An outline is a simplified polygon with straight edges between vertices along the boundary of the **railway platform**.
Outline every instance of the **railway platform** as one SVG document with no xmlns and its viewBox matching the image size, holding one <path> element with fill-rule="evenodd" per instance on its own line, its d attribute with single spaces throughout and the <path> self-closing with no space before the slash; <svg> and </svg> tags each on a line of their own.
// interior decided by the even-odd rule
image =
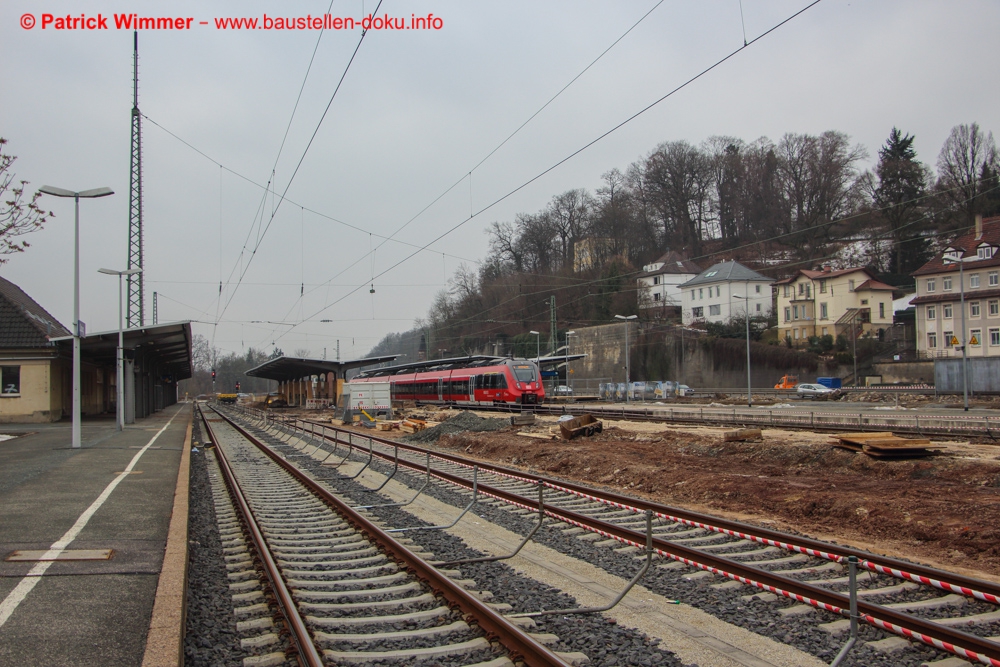
<svg viewBox="0 0 1000 667">
<path fill-rule="evenodd" d="M 183 613 L 187 510 L 187 464 L 189 460 L 191 404 L 175 404 L 117 432 L 113 420 L 84 421 L 82 448 L 70 448 L 70 423 L 5 425 L 1 432 L 22 434 L 0 443 L 0 599 L 0 665 L 152 665 L 158 656 L 176 664 Z M 161 644 L 147 653 L 147 640 Z"/>
</svg>

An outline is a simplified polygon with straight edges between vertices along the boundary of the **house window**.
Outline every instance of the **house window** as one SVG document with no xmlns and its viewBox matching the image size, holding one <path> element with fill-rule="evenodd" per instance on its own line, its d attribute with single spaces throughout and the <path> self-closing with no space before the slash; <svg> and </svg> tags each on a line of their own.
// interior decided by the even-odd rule
<svg viewBox="0 0 1000 667">
<path fill-rule="evenodd" d="M 988 273 L 988 286 L 994 287 L 1000 285 L 1000 276 L 997 271 L 993 271 Z"/>
<path fill-rule="evenodd" d="M 704 307 L 693 307 L 692 310 L 692 316 L 697 319 L 703 318 L 704 314 Z"/>
<path fill-rule="evenodd" d="M 943 281 L 943 291 L 952 291 L 952 278 L 949 276 L 943 278 L 942 283 Z"/>
<path fill-rule="evenodd" d="M 827 327 L 822 327 L 821 331 L 821 335 L 824 336 L 828 335 L 827 334 Z"/>
<path fill-rule="evenodd" d="M 937 336 L 936 332 L 928 332 L 928 348 L 937 348 Z"/>
<path fill-rule="evenodd" d="M 698 295 L 699 300 L 703 299 L 704 295 L 703 294 L 703 288 L 699 288 L 699 297 Z"/>
<path fill-rule="evenodd" d="M 792 307 L 793 309 L 793 319 L 798 321 L 799 317 L 799 307 L 796 305 Z"/>
<path fill-rule="evenodd" d="M 756 306 L 756 312 L 759 313 L 761 312 L 762 308 L 760 303 L 757 303 Z"/>
<path fill-rule="evenodd" d="M 936 291 L 936 283 L 935 279 L 928 279 L 926 282 L 926 291 L 930 293 Z"/>
<path fill-rule="evenodd" d="M 717 286 L 716 289 L 716 295 L 717 297 L 721 296 L 721 286 Z"/>
<path fill-rule="evenodd" d="M 990 328 L 989 331 L 989 346 L 1000 346 L 1000 328 Z"/>
<path fill-rule="evenodd" d="M 980 288 L 980 275 L 977 273 L 970 275 L 970 288 Z"/>
<path fill-rule="evenodd" d="M 721 315 L 721 305 L 709 305 L 709 315 L 717 315 L 715 316 Z"/>
<path fill-rule="evenodd" d="M 989 246 L 980 246 L 977 250 L 977 259 L 990 259 L 992 256 L 992 248 Z"/>
<path fill-rule="evenodd" d="M 848 283 L 849 291 L 852 292 L 855 290 L 855 280 L 853 279 L 849 279 Z"/>
<path fill-rule="evenodd" d="M 879 318 L 881 319 L 885 319 L 885 306 L 884 302 L 880 302 L 879 305 Z"/>
<path fill-rule="evenodd" d="M 660 278 L 659 276 L 655 276 L 653 279 L 653 284 L 655 285 L 659 285 L 660 283 Z"/>
<path fill-rule="evenodd" d="M 991 300 L 988 302 L 989 316 L 992 317 L 1000 315 L 1000 300 Z"/>
<path fill-rule="evenodd" d="M 969 341 L 971 346 L 976 347 L 980 347 L 982 343 L 982 334 L 981 329 L 971 329 Z"/>
<path fill-rule="evenodd" d="M 758 283 L 756 286 L 755 284 L 755 293 L 760 294 L 761 292 L 761 287 Z M 996 275 L 995 273 L 992 275 Z"/>
<path fill-rule="evenodd" d="M 794 337 L 797 341 L 798 340 L 800 336 L 800 332 L 799 329 L 794 329 Z"/>
<path fill-rule="evenodd" d="M 653 294 L 653 300 L 655 301 L 659 301 L 661 297 L 661 294 L 657 292 Z"/>
<path fill-rule="evenodd" d="M 822 293 L 826 293 L 827 289 L 826 288 L 826 279 L 821 279 L 820 282 L 820 292 Z"/>
<path fill-rule="evenodd" d="M 828 319 L 828 304 L 824 302 L 820 304 L 820 319 Z"/>
<path fill-rule="evenodd" d="M 783 295 L 785 298 L 789 297 L 789 285 L 784 285 L 783 288 Z"/>
<path fill-rule="evenodd" d="M 943 307 L 943 317 L 946 319 L 952 319 L 952 304 L 945 304 Z"/>
<path fill-rule="evenodd" d="M 953 331 L 945 331 L 944 336 L 943 347 L 950 347 L 952 344 L 952 340 L 954 337 Z"/>
<path fill-rule="evenodd" d="M 798 286 L 798 291 L 799 295 L 803 295 L 805 292 L 805 283 L 799 283 Z"/>
<path fill-rule="evenodd" d="M 791 311 L 790 307 L 785 307 L 784 312 L 784 318 L 786 322 L 790 321 L 791 319 Z"/>
<path fill-rule="evenodd" d="M 932 305 L 931 306 L 927 306 L 926 311 L 926 316 L 928 320 L 936 320 L 936 307 Z"/>
<path fill-rule="evenodd" d="M 861 300 L 861 305 L 868 305 L 869 301 L 868 299 L 865 299 Z"/>
<path fill-rule="evenodd" d="M 20 394 L 20 366 L 2 366 L 0 369 L 0 394 L 5 395 L 16 395 Z"/>
<path fill-rule="evenodd" d="M 969 304 L 970 310 L 970 317 L 976 318 L 980 318 L 980 302 L 972 302 Z"/>
</svg>

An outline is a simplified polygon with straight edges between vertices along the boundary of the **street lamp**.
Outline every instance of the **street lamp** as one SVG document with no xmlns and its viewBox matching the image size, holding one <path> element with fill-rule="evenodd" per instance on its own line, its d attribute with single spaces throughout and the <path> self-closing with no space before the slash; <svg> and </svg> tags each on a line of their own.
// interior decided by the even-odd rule
<svg viewBox="0 0 1000 667">
<path fill-rule="evenodd" d="M 749 295 L 732 294 L 734 298 L 744 300 L 745 304 L 746 336 L 747 370 L 748 407 L 752 407 L 751 380 L 750 352 L 749 307 L 750 300 Z"/>
<path fill-rule="evenodd" d="M 528 333 L 536 336 L 536 364 L 538 364 L 540 359 L 540 332 L 532 330 Z"/>
<path fill-rule="evenodd" d="M 118 342 L 116 358 L 116 407 L 117 431 L 123 430 L 125 416 L 124 409 L 124 363 L 122 297 L 122 277 L 140 274 L 143 270 L 138 268 L 122 271 L 118 271 L 104 268 L 100 268 L 97 272 L 108 275 L 115 275 L 119 277 L 119 313 Z"/>
<path fill-rule="evenodd" d="M 569 358 L 570 354 L 570 336 L 575 335 L 576 331 L 567 331 L 566 334 L 567 357 L 566 364 L 566 385 L 570 388 L 570 392 L 572 395 L 572 387 L 570 375 L 570 362 Z"/>
<path fill-rule="evenodd" d="M 74 288 L 73 339 L 73 367 L 72 371 L 73 381 L 72 406 L 72 432 L 71 447 L 76 448 L 81 448 L 81 394 L 80 379 L 81 375 L 80 344 L 81 330 L 79 318 L 79 202 L 80 198 L 98 198 L 114 194 L 110 188 L 104 187 L 77 192 L 46 185 L 40 188 L 39 192 L 59 197 L 72 197 L 75 201 L 74 273 Z"/>
<path fill-rule="evenodd" d="M 631 403 L 630 370 L 629 337 L 629 321 L 637 319 L 637 315 L 624 316 L 620 315 L 615 315 L 614 318 L 616 319 L 625 321 L 625 344 L 626 366 L 626 402 Z"/>
<path fill-rule="evenodd" d="M 959 253 L 957 257 L 953 256 L 951 259 L 959 264 L 960 274 L 960 305 L 962 313 L 961 321 L 962 333 L 961 341 L 962 355 L 963 381 L 963 397 L 964 411 L 968 411 L 969 407 L 968 398 L 968 387 L 966 325 L 966 318 L 964 296 L 964 264 L 966 260 L 964 256 L 966 250 L 958 246 L 952 246 L 953 249 Z M 974 261 L 979 258 L 970 258 Z"/>
</svg>

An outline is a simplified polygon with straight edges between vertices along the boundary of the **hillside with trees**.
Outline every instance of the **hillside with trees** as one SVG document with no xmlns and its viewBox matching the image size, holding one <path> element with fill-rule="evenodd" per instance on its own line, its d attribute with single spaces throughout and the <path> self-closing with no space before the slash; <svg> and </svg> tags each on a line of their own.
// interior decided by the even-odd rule
<svg viewBox="0 0 1000 667">
<path fill-rule="evenodd" d="M 818 135 L 787 133 L 778 140 L 712 136 L 697 146 L 685 141 L 663 142 L 623 169 L 613 168 L 604 173 L 596 191 L 578 188 L 554 195 L 544 208 L 488 225 L 489 253 L 476 269 L 463 264 L 450 281 L 450 289 L 437 295 L 427 315 L 412 331 L 387 336 L 371 353 L 402 353 L 411 361 L 423 353 L 432 358 L 482 352 L 532 356 L 564 342 L 550 339 L 550 320 L 555 309 L 558 331 L 607 322 L 616 314 L 636 312 L 636 277 L 646 265 L 671 249 L 705 267 L 730 258 L 775 278 L 818 265 L 865 266 L 893 285 L 913 284 L 909 274 L 926 261 L 942 240 L 971 225 L 975 214 L 1000 215 L 1000 178 L 993 134 L 973 123 L 954 126 L 938 155 L 935 171 L 917 156 L 914 136 L 892 127 L 873 170 L 861 170 L 870 151 L 835 129 Z"/>
</svg>

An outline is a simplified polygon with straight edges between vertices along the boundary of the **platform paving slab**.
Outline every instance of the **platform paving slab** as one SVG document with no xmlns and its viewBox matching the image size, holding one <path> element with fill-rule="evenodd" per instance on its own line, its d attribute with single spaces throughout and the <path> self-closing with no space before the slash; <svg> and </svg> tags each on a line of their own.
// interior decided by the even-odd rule
<svg viewBox="0 0 1000 667">
<path fill-rule="evenodd" d="M 61 561 L 50 563 L 38 577 L 24 577 L 41 569 L 38 563 L 0 561 L 0 664 L 35 665 L 137 665 L 142 662 L 174 501 L 174 494 L 191 404 L 178 404 L 116 432 L 114 420 L 84 421 L 82 448 L 71 449 L 69 423 L 20 427 L 23 436 L 0 442 L 0 555 L 0 560 L 16 550 L 33 549 L 48 550 L 76 527 L 67 549 L 115 549 L 111 560 Z M 89 518 L 85 514 L 117 478 L 121 478 Z M 121 475 L 140 451 L 131 473 Z M 19 426 L 5 424 L 4 432 L 16 432 Z M 155 435 L 156 441 L 143 451 Z"/>
</svg>

